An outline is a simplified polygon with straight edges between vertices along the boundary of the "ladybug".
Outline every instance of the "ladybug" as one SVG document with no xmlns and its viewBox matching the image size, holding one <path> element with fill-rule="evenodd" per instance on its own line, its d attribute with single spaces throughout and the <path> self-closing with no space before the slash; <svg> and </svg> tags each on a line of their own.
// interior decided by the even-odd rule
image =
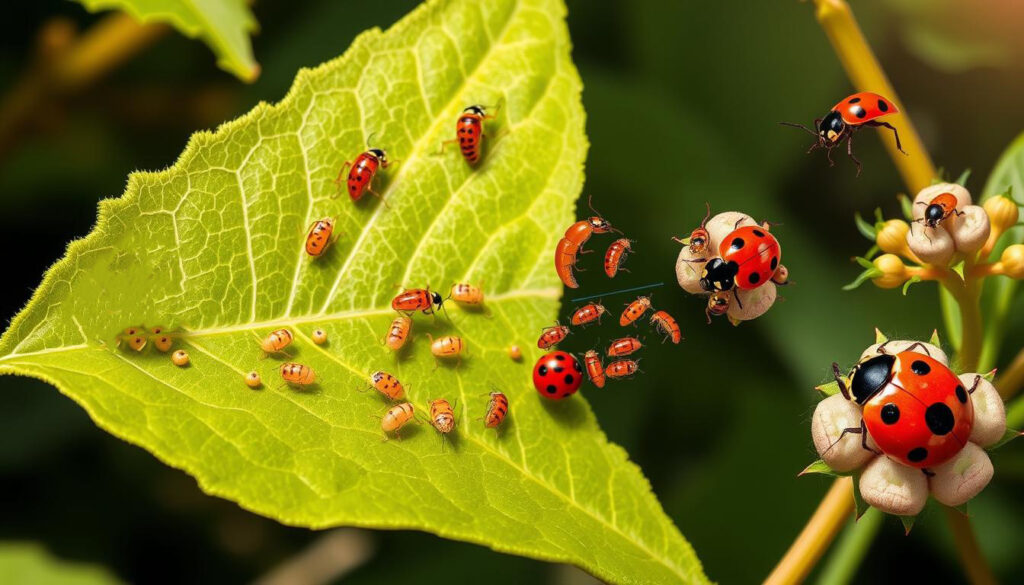
<svg viewBox="0 0 1024 585">
<path fill-rule="evenodd" d="M 583 380 L 583 370 L 578 360 L 572 355 L 563 351 L 554 351 L 543 356 L 538 360 L 533 371 L 533 383 L 538 393 L 547 398 L 555 400 L 560 400 L 572 395 L 577 391 Z"/>
<path fill-rule="evenodd" d="M 858 363 L 851 373 L 848 387 L 841 376 L 837 377 L 843 395 L 863 407 L 862 429 L 849 429 L 850 432 L 868 433 L 884 454 L 906 465 L 922 469 L 937 466 L 951 459 L 963 448 L 970 436 L 974 415 L 970 394 L 956 375 L 945 365 L 927 354 L 906 350 L 895 354 L 882 353 Z M 884 352 L 884 344 L 878 349 Z"/>
<path fill-rule="evenodd" d="M 884 116 L 899 113 L 898 108 L 887 98 L 872 92 L 859 92 L 845 98 L 833 107 L 827 115 L 814 121 L 815 131 L 803 125 L 784 122 L 781 124 L 800 128 L 816 136 L 817 141 L 808 149 L 808 153 L 818 148 L 825 148 L 830 165 L 834 165 L 831 156 L 831 150 L 841 145 L 843 141 L 847 140 L 847 153 L 857 166 L 857 176 L 861 171 L 861 162 L 852 154 L 852 136 L 859 128 L 867 126 L 888 128 L 893 131 L 898 150 L 904 154 L 897 130 L 890 123 L 877 121 Z"/>
<path fill-rule="evenodd" d="M 347 189 L 351 199 L 356 202 L 363 197 L 365 191 L 369 190 L 372 194 L 377 195 L 372 186 L 372 181 L 379 168 L 387 168 L 390 163 L 384 150 L 376 148 L 369 148 L 368 150 L 358 155 L 354 161 L 346 161 L 341 168 L 334 183 L 340 186 L 345 170 L 350 167 L 347 177 Z"/>
<path fill-rule="evenodd" d="M 719 257 L 714 258 L 705 264 L 700 281 L 702 288 L 708 292 L 733 291 L 733 297 L 740 302 L 735 293 L 735 289 L 751 290 L 757 288 L 773 278 L 781 260 L 781 248 L 776 238 L 768 232 L 767 227 L 757 226 L 743 226 L 733 230 L 719 245 Z M 728 297 L 723 295 L 715 295 L 715 308 L 708 307 L 708 314 L 721 314 L 727 311 L 729 303 Z"/>
<path fill-rule="evenodd" d="M 938 195 L 929 202 L 918 202 L 917 205 L 927 205 L 923 217 L 914 221 L 925 224 L 928 227 L 934 228 L 953 215 L 961 216 L 965 213 L 957 210 L 958 201 L 955 195 L 947 192 Z"/>
<path fill-rule="evenodd" d="M 483 129 L 483 121 L 494 119 L 497 116 L 487 114 L 485 105 L 471 105 L 463 110 L 457 121 L 456 130 L 456 138 L 445 142 L 442 146 L 442 152 L 447 144 L 458 143 L 463 156 L 470 165 L 474 165 L 479 161 L 484 134 Z"/>
</svg>

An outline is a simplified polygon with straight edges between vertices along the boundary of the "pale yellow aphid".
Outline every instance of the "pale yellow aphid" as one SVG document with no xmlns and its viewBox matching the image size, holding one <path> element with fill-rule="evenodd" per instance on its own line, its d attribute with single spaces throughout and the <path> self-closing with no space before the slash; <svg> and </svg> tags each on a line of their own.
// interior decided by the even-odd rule
<svg viewBox="0 0 1024 585">
<path fill-rule="evenodd" d="M 293 334 L 287 329 L 280 329 L 272 332 L 265 338 L 261 341 L 260 346 L 265 354 L 285 353 L 283 350 L 293 342 Z"/>
<path fill-rule="evenodd" d="M 312 331 L 311 336 L 312 339 L 315 344 L 320 345 L 325 344 L 328 338 L 327 334 L 322 328 L 317 328 Z"/>
<path fill-rule="evenodd" d="M 280 368 L 280 373 L 284 381 L 288 384 L 302 387 L 312 385 L 316 380 L 315 374 L 310 367 L 296 363 L 283 363 Z"/>
<path fill-rule="evenodd" d="M 461 355 L 465 348 L 463 340 L 457 336 L 445 336 L 435 339 L 428 333 L 431 343 L 431 351 L 435 358 L 446 358 L 444 359 L 456 358 L 461 361 Z"/>
<path fill-rule="evenodd" d="M 171 357 L 172 362 L 179 367 L 183 367 L 188 365 L 190 361 L 189 354 L 185 350 L 179 349 L 174 352 Z"/>
<path fill-rule="evenodd" d="M 387 438 L 387 433 L 392 432 L 400 439 L 400 429 L 409 422 L 414 420 L 414 406 L 410 403 L 406 402 L 391 407 L 386 413 L 381 420 L 381 426 L 382 430 L 385 434 L 385 441 Z"/>
<path fill-rule="evenodd" d="M 450 293 L 450 298 L 457 302 L 465 304 L 476 305 L 483 303 L 484 299 L 484 292 L 480 287 L 465 283 L 458 283 L 452 286 Z"/>
<path fill-rule="evenodd" d="M 252 371 L 245 375 L 245 382 L 247 386 L 254 389 L 258 388 L 262 385 L 261 378 L 258 372 Z"/>
</svg>

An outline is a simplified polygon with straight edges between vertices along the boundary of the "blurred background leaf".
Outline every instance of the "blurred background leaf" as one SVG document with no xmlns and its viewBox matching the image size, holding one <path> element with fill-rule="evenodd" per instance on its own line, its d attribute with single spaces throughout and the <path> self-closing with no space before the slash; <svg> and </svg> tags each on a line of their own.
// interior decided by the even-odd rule
<svg viewBox="0 0 1024 585">
<path fill-rule="evenodd" d="M 0 582 L 10 585 L 115 585 L 119 582 L 104 569 L 98 567 L 62 561 L 54 557 L 38 544 L 17 542 L 0 542 Z"/>
<path fill-rule="evenodd" d="M 217 56 L 217 65 L 244 81 L 251 82 L 259 76 L 260 68 L 254 59 L 250 35 L 258 30 L 258 24 L 249 7 L 247 0 L 76 0 L 92 12 L 114 9 L 123 10 L 144 22 L 160 22 L 169 23 L 186 36 L 203 40 Z"/>
<path fill-rule="evenodd" d="M 809 435 L 809 419 L 819 397 L 812 387 L 829 378 L 831 360 L 849 365 L 871 341 L 875 324 L 894 337 L 926 339 L 941 322 L 935 286 L 914 285 L 906 297 L 868 285 L 847 293 L 839 289 L 859 272 L 850 259 L 868 247 L 853 223 L 853 213 L 900 216 L 896 194 L 904 188 L 878 139 L 867 133 L 858 138 L 858 156 L 866 165 L 860 179 L 842 156 L 831 169 L 820 152 L 805 156 L 808 136 L 777 121 L 808 123 L 852 91 L 807 3 L 570 1 L 568 20 L 584 88 L 590 149 L 585 193 L 594 193 L 596 207 L 638 241 L 628 274 L 603 282 L 596 253 L 584 259 L 588 294 L 664 280 L 653 301 L 677 317 L 686 339 L 679 347 L 651 342 L 637 379 L 585 392 L 605 432 L 642 467 L 669 515 L 694 545 L 710 578 L 723 583 L 759 582 L 782 555 L 830 485 L 828 477 L 795 477 L 816 456 Z M 18 148 L 0 162 L 0 235 L 19 252 L 6 256 L 7 286 L 0 290 L 3 315 L 11 316 L 24 304 L 43 269 L 62 254 L 65 241 L 87 233 L 94 219 L 96 194 L 117 195 L 129 170 L 163 168 L 173 160 L 191 133 L 247 110 L 260 99 L 280 99 L 298 67 L 316 64 L 342 52 L 357 32 L 374 25 L 387 26 L 416 3 L 410 0 L 365 5 L 351 1 L 312 0 L 253 5 L 263 29 L 255 43 L 264 72 L 251 87 L 227 81 L 210 63 L 204 48 L 173 35 L 166 38 L 19 140 Z M 250 580 L 310 545 L 317 533 L 281 526 L 199 493 L 192 480 L 92 427 L 83 412 L 60 397 L 39 403 L 34 396 L 56 394 L 49 386 L 6 379 L 0 381 L 0 434 L 14 438 L 13 417 L 35 416 L 53 438 L 41 455 L 13 468 L 0 462 L 3 536 L 41 541 L 62 556 L 100 562 L 131 581 Z M 937 163 L 955 177 L 964 168 L 974 169 L 967 186 L 977 195 L 1000 155 L 1024 127 L 1024 54 L 1017 30 L 1024 8 L 1017 2 L 963 3 L 961 10 L 987 14 L 978 31 L 1010 40 L 1007 60 L 949 74 L 918 54 L 904 40 L 903 27 L 918 18 L 884 3 L 855 2 L 853 9 Z M 722 321 L 706 327 L 702 302 L 674 288 L 675 236 L 687 235 L 704 215 L 704 202 L 784 223 L 776 229 L 794 282 L 766 316 L 735 329 Z M 448 570 L 454 582 L 473 582 L 483 574 L 496 583 L 586 583 L 581 573 L 412 532 L 374 533 L 378 553 L 345 581 L 423 583 Z M 943 515 L 927 510 L 907 538 L 898 520 L 887 517 L 854 581 L 897 584 L 907 579 L 962 583 Z M 997 479 L 970 507 L 985 552 L 1004 581 L 1024 573 L 1024 534 L 1017 527 L 1024 511 L 1024 449 L 1018 440 L 992 454 Z M 85 29 L 92 19 L 56 0 L 29 5 L 19 22 L 1 21 L 0 84 L 8 84 L 30 58 L 34 31 L 55 14 L 65 14 Z M 1003 366 L 1024 343 L 1024 300 L 1018 294 L 1008 312 L 1007 338 L 995 362 Z M 603 325 L 569 347 L 586 350 L 595 336 L 607 342 L 616 328 Z M 965 17 L 953 8 L 934 11 L 954 24 Z M 79 492 L 73 499 L 61 486 L 71 481 Z M 7 439 L 16 450 L 35 446 Z M 609 296 L 609 310 L 626 300 Z M 37 238 L 40 224 L 53 236 Z M 167 566 L 167 553 L 183 560 Z"/>
</svg>

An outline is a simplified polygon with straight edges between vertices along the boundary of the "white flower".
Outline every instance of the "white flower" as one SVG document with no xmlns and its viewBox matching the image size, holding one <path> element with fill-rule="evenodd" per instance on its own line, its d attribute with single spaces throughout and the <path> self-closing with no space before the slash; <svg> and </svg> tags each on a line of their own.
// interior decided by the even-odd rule
<svg viewBox="0 0 1024 585">
<path fill-rule="evenodd" d="M 989 216 L 982 207 L 973 205 L 970 193 L 961 185 L 950 183 L 940 183 L 921 190 L 914 199 L 912 213 L 915 220 L 907 237 L 908 247 L 925 263 L 944 266 L 948 265 L 956 253 L 972 253 L 981 249 L 985 244 L 989 236 L 991 228 Z M 951 193 L 957 200 L 956 211 L 953 215 L 933 227 L 926 226 L 922 220 L 929 205 L 935 197 L 945 193 Z"/>
</svg>

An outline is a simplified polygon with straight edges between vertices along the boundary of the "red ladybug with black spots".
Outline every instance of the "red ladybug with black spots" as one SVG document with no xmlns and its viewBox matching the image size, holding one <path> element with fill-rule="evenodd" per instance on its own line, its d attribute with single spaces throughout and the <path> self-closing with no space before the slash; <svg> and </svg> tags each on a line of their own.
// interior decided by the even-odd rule
<svg viewBox="0 0 1024 585">
<path fill-rule="evenodd" d="M 557 400 L 561 400 L 575 393 L 581 385 L 583 378 L 583 370 L 578 360 L 571 354 L 561 351 L 554 351 L 543 356 L 538 360 L 533 371 L 533 382 L 537 392 L 546 398 Z"/>
<path fill-rule="evenodd" d="M 735 289 L 752 290 L 773 279 L 781 261 L 781 248 L 779 242 L 768 230 L 766 226 L 749 226 L 737 227 L 724 238 L 719 246 L 719 256 L 705 263 L 699 283 L 704 290 L 713 293 L 731 291 L 738 304 L 742 305 L 735 293 Z M 726 312 L 730 301 L 728 295 L 714 295 L 717 309 L 710 314 L 722 314 Z"/>
<path fill-rule="evenodd" d="M 808 149 L 808 153 L 818 148 L 825 148 L 830 165 L 834 165 L 831 156 L 831 150 L 841 145 L 843 141 L 847 140 L 847 153 L 857 166 L 857 176 L 861 171 L 861 163 L 852 153 L 852 136 L 859 129 L 866 126 L 887 128 L 893 131 L 898 150 L 904 154 L 896 128 L 886 122 L 877 120 L 884 116 L 899 113 L 898 108 L 888 99 L 876 93 L 870 92 L 860 92 L 849 96 L 836 104 L 824 118 L 815 119 L 814 123 L 815 131 L 803 125 L 785 122 L 781 124 L 803 129 L 816 137 L 817 141 Z"/>
<path fill-rule="evenodd" d="M 858 363 L 851 373 L 848 387 L 834 363 L 841 391 L 846 398 L 854 401 L 863 407 L 862 427 L 843 431 L 869 434 L 884 454 L 906 465 L 922 469 L 937 466 L 951 459 L 966 445 L 972 430 L 974 414 L 970 395 L 975 388 L 966 389 L 958 377 L 945 365 L 925 353 L 907 350 L 894 354 L 884 353 L 885 343 L 879 349 L 882 353 Z"/>
<path fill-rule="evenodd" d="M 354 161 L 346 161 L 341 168 L 334 184 L 340 185 L 346 169 L 350 169 L 347 175 L 347 190 L 352 200 L 359 201 L 367 190 L 376 196 L 377 195 L 372 186 L 372 181 L 379 168 L 387 168 L 390 163 L 385 151 L 377 148 L 369 148 L 368 150 L 358 155 Z"/>
</svg>

